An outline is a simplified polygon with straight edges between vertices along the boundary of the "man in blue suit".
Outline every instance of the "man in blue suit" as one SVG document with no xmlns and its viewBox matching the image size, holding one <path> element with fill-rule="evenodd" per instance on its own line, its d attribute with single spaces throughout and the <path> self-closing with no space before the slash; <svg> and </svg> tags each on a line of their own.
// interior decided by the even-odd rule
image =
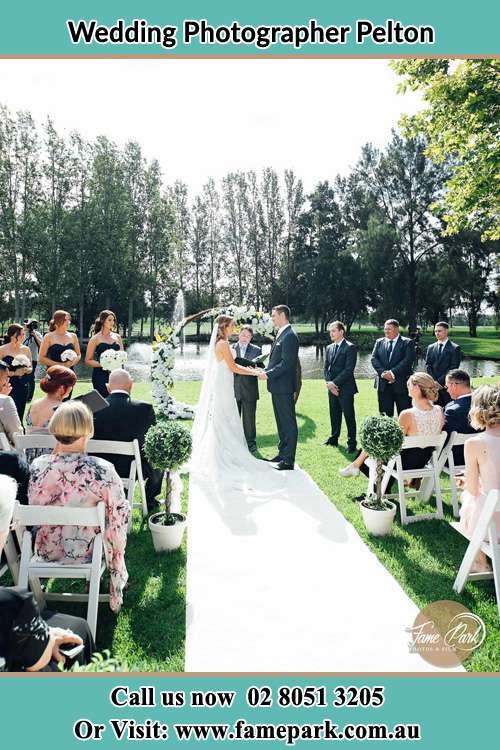
<svg viewBox="0 0 500 750">
<path fill-rule="evenodd" d="M 331 431 L 324 445 L 337 446 L 341 430 L 342 414 L 345 419 L 348 437 L 348 453 L 356 452 L 356 425 L 354 403 L 354 396 L 358 391 L 354 375 L 357 358 L 357 350 L 355 345 L 345 339 L 345 325 L 340 321 L 335 321 L 328 326 L 332 343 L 327 347 L 325 355 L 324 374 L 326 385 L 328 390 Z"/>
<path fill-rule="evenodd" d="M 259 378 L 267 381 L 267 387 L 272 396 L 272 403 L 279 436 L 278 456 L 271 460 L 277 462 L 276 469 L 281 470 L 293 470 L 298 436 L 298 432 L 295 409 L 294 395 L 297 390 L 297 376 L 299 341 L 297 336 L 290 324 L 290 309 L 285 305 L 278 305 L 273 308 L 271 317 L 274 325 L 278 332 L 272 347 L 267 368 L 259 373 Z"/>
<path fill-rule="evenodd" d="M 411 404 L 407 388 L 407 381 L 413 370 L 415 358 L 415 346 L 412 340 L 400 335 L 399 322 L 394 319 L 388 319 L 384 325 L 384 331 L 385 337 L 377 340 L 374 347 L 371 358 L 371 363 L 376 373 L 374 386 L 377 390 L 379 409 L 380 413 L 390 416 L 394 416 L 394 406 L 396 405 L 398 414 L 403 410 L 409 408 Z"/>
<path fill-rule="evenodd" d="M 459 433 L 471 434 L 477 432 L 470 426 L 469 416 L 472 396 L 470 378 L 467 372 L 459 369 L 455 369 L 450 371 L 446 377 L 446 386 L 449 394 L 452 400 L 447 403 L 444 412 L 444 424 L 443 428 L 449 435 L 455 431 Z M 456 465 L 464 465 L 464 451 L 463 446 L 457 446 L 453 448 L 453 457 Z"/>
<path fill-rule="evenodd" d="M 441 321 L 435 324 L 434 334 L 436 338 L 436 342 L 428 346 L 426 352 L 425 363 L 427 373 L 437 381 L 441 387 L 439 394 L 438 404 L 443 407 L 449 402 L 450 398 L 445 386 L 445 381 L 447 373 L 451 370 L 455 370 L 460 367 L 461 357 L 461 352 L 460 347 L 448 338 L 449 326 L 447 322 Z"/>
</svg>

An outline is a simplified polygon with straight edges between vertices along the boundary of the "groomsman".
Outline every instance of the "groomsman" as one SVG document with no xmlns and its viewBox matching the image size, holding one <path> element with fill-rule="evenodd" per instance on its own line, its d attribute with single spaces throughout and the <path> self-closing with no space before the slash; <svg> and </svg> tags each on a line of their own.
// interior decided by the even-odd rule
<svg viewBox="0 0 500 750">
<path fill-rule="evenodd" d="M 348 438 L 348 453 L 356 452 L 356 425 L 354 405 L 354 396 L 358 391 L 354 375 L 354 371 L 357 360 L 357 350 L 355 345 L 344 338 L 345 332 L 345 325 L 339 321 L 335 321 L 329 325 L 330 336 L 333 343 L 327 347 L 325 355 L 324 375 L 328 392 L 331 429 L 330 437 L 323 444 L 337 447 L 340 434 L 343 414 L 346 423 Z"/>
<path fill-rule="evenodd" d="M 441 387 L 437 403 L 443 407 L 452 399 L 445 387 L 446 374 L 451 371 L 459 368 L 461 360 L 461 351 L 459 346 L 455 344 L 448 338 L 449 326 L 447 322 L 441 321 L 435 324 L 434 333 L 436 338 L 436 342 L 427 348 L 425 357 L 426 371 L 430 375 L 438 382 Z"/>
<path fill-rule="evenodd" d="M 236 374 L 234 377 L 234 391 L 239 413 L 242 418 L 245 437 L 249 450 L 253 454 L 256 450 L 256 405 L 259 398 L 259 391 L 257 377 Z M 251 360 L 262 354 L 261 348 L 251 343 L 253 335 L 253 330 L 250 325 L 242 325 L 239 334 L 238 341 L 233 347 L 237 357 L 249 359 Z"/>
<path fill-rule="evenodd" d="M 390 416 L 394 416 L 394 406 L 396 405 L 398 414 L 411 406 L 407 388 L 407 380 L 413 370 L 415 358 L 415 347 L 413 341 L 400 335 L 399 322 L 394 319 L 388 319 L 384 325 L 384 331 L 385 337 L 377 340 L 374 347 L 371 358 L 371 363 L 376 372 L 376 376 L 374 386 L 377 390 L 378 402 L 380 413 Z"/>
</svg>

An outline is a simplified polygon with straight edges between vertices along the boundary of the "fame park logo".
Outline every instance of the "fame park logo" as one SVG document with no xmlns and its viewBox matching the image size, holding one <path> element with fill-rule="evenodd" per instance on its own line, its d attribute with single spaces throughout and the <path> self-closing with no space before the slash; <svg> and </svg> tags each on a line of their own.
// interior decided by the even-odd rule
<svg viewBox="0 0 500 750">
<path fill-rule="evenodd" d="M 459 666 L 478 648 L 482 645 L 486 637 L 486 628 L 483 620 L 456 601 L 442 600 L 431 603 L 419 612 L 412 626 L 405 629 L 410 635 L 409 650 L 413 653 L 417 653 L 427 662 L 437 667 L 450 669 Z"/>
</svg>

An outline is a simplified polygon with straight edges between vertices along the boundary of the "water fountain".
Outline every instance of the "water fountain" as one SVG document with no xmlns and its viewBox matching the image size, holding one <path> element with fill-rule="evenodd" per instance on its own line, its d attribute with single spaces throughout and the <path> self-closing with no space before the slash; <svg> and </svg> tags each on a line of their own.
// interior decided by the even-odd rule
<svg viewBox="0 0 500 750">
<path fill-rule="evenodd" d="M 177 294 L 174 308 L 172 324 L 174 328 L 185 318 L 185 304 L 184 297 L 182 289 L 179 289 Z M 184 327 L 180 333 L 180 352 L 182 356 L 184 352 L 185 340 L 185 332 Z"/>
</svg>

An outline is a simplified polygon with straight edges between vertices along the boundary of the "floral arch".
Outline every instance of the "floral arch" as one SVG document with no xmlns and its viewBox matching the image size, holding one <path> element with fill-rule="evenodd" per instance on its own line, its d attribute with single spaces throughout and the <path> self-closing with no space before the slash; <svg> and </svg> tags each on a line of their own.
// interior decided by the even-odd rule
<svg viewBox="0 0 500 750">
<path fill-rule="evenodd" d="M 257 309 L 253 306 L 243 306 L 229 305 L 224 307 L 207 309 L 186 317 L 174 326 L 167 324 L 165 329 L 156 334 L 152 352 L 151 367 L 152 397 L 156 412 L 159 417 L 169 419 L 193 419 L 195 411 L 194 406 L 177 401 L 170 392 L 174 384 L 173 370 L 175 363 L 175 351 L 180 345 L 180 335 L 185 326 L 192 322 L 213 319 L 222 314 L 230 316 L 235 319 L 236 331 L 242 324 L 250 324 L 256 333 L 271 338 L 273 331 L 273 326 L 270 314 Z"/>
</svg>

